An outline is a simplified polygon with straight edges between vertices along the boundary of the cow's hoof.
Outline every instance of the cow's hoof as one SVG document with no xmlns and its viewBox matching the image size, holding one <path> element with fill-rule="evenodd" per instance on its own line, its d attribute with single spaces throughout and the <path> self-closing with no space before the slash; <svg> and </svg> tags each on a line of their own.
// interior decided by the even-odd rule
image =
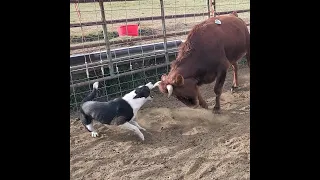
<svg viewBox="0 0 320 180">
<path fill-rule="evenodd" d="M 199 103 L 198 105 L 195 105 L 191 108 L 196 109 L 199 107 Z"/>
<path fill-rule="evenodd" d="M 214 107 L 213 109 L 213 113 L 216 114 L 220 114 L 221 112 L 221 111 L 220 107 Z"/>
<path fill-rule="evenodd" d="M 208 105 L 206 104 L 200 104 L 201 107 L 205 109 L 208 109 Z"/>
<path fill-rule="evenodd" d="M 232 86 L 230 90 L 231 92 L 232 93 L 236 91 L 239 87 L 237 86 Z"/>
<path fill-rule="evenodd" d="M 205 109 L 208 109 L 208 105 L 204 106 L 201 106 Z"/>
</svg>

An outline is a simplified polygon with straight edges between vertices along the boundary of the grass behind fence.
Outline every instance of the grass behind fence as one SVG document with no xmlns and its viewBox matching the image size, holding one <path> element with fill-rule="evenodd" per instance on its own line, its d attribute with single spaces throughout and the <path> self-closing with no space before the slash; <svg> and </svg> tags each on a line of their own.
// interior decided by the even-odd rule
<svg viewBox="0 0 320 180">
<path fill-rule="evenodd" d="M 155 16 L 161 16 L 160 5 L 160 0 L 137 0 L 135 1 L 104 2 L 105 14 L 107 20 L 123 19 L 144 17 Z M 164 1 L 165 15 L 183 14 L 202 13 L 207 13 L 207 0 L 167 0 L 169 1 Z M 78 9 L 82 15 L 79 16 L 75 8 L 75 4 L 70 4 L 70 23 L 74 23 L 87 22 L 101 21 L 101 15 L 100 8 L 98 3 L 81 3 L 78 5 Z M 250 0 L 216 0 L 216 12 L 226 11 L 246 9 L 250 9 Z M 70 32 L 72 38 L 75 36 L 88 36 L 88 40 L 91 36 L 95 36 L 102 31 L 101 24 L 96 26 L 87 27 L 79 28 L 72 28 Z M 108 29 L 111 33 L 115 33 L 116 29 L 119 25 L 117 24 L 109 24 Z M 153 24 L 143 21 L 143 28 L 152 28 Z M 250 14 L 241 14 L 240 17 L 242 18 L 249 19 Z M 153 23 L 161 24 L 161 21 L 157 20 Z M 197 17 L 197 21 L 201 21 L 203 19 Z M 185 20 L 181 19 L 177 19 L 179 22 Z M 191 17 L 185 19 L 196 19 Z M 158 27 L 161 28 L 161 25 Z M 100 37 L 103 39 L 103 36 Z"/>
<path fill-rule="evenodd" d="M 106 19 L 117 19 L 134 18 L 150 16 L 161 16 L 160 5 L 160 0 L 137 0 L 135 1 L 128 1 L 108 2 L 104 2 L 105 13 L 106 15 Z M 164 1 L 165 13 L 167 15 L 191 13 L 207 12 L 207 0 L 168 0 Z M 80 3 L 78 6 L 81 13 L 81 22 L 100 21 L 101 19 L 100 8 L 98 3 Z M 228 11 L 240 9 L 250 9 L 250 0 L 216 0 L 216 7 L 217 11 Z M 70 4 L 70 23 L 80 23 L 74 4 Z"/>
</svg>

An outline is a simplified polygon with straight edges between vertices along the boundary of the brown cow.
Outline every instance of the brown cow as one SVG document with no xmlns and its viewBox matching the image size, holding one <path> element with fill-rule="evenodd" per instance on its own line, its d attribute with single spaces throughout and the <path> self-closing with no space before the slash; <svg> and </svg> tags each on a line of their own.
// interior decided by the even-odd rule
<svg viewBox="0 0 320 180">
<path fill-rule="evenodd" d="M 210 18 L 193 27 L 184 43 L 180 46 L 177 58 L 171 65 L 171 69 L 168 75 L 162 75 L 161 80 L 154 85 L 159 86 L 159 90 L 163 93 L 168 93 L 169 98 L 173 93 L 179 101 L 190 107 L 196 107 L 200 106 L 207 109 L 208 105 L 203 99 L 199 91 L 199 85 L 212 83 L 215 79 L 214 91 L 216 95 L 216 103 L 213 110 L 214 114 L 220 112 L 220 99 L 228 68 L 232 65 L 234 72 L 232 90 L 238 87 L 237 65 L 237 61 L 246 55 L 249 68 L 250 66 L 250 35 L 245 22 L 239 18 L 238 18 L 236 13 Z M 215 19 L 219 19 L 221 23 L 215 23 Z"/>
</svg>

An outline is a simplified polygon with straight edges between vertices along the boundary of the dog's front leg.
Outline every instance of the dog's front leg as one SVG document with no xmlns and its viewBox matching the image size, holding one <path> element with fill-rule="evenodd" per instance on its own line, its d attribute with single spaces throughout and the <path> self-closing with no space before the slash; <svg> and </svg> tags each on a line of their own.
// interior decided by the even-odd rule
<svg viewBox="0 0 320 180">
<path fill-rule="evenodd" d="M 88 131 L 89 130 L 91 132 L 91 136 L 94 137 L 100 136 L 99 135 L 98 133 L 93 126 L 93 125 L 92 121 L 90 124 L 86 125 L 85 125 Z"/>
<path fill-rule="evenodd" d="M 146 131 L 146 129 L 141 127 L 136 121 L 136 119 L 131 119 L 133 120 L 129 121 L 129 123 L 137 127 L 141 130 Z"/>
<path fill-rule="evenodd" d="M 139 136 L 142 141 L 144 141 L 144 136 L 141 132 L 138 127 L 135 126 L 130 123 L 127 122 L 119 126 L 122 128 L 127 129 L 132 131 Z"/>
</svg>

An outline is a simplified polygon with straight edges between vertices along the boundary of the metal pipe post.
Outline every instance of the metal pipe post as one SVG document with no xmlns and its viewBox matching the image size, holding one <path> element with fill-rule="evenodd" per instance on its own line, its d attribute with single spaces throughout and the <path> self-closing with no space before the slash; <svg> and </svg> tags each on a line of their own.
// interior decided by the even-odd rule
<svg viewBox="0 0 320 180">
<path fill-rule="evenodd" d="M 210 16 L 211 10 L 211 5 L 210 4 L 212 3 L 209 3 L 213 0 L 207 0 L 208 16 L 208 18 L 212 17 Z"/>
<path fill-rule="evenodd" d="M 160 0 L 161 14 L 162 23 L 163 33 L 164 46 L 165 56 L 166 64 L 170 63 L 169 62 L 169 60 L 167 48 L 167 38 L 166 33 L 165 18 L 164 7 L 163 0 Z"/>
<path fill-rule="evenodd" d="M 107 25 L 105 16 L 105 12 L 103 2 L 103 0 L 99 0 L 99 4 L 101 12 L 101 18 L 103 23 L 102 25 L 104 37 L 106 49 L 107 51 L 107 60 L 110 62 L 108 63 L 110 75 L 113 76 L 114 74 L 114 70 L 112 61 L 112 57 L 110 49 L 110 45 L 109 40 L 107 34 Z"/>
<path fill-rule="evenodd" d="M 213 0 L 212 6 L 213 4 L 213 9 L 214 13 L 213 14 L 215 18 L 216 16 L 216 0 Z"/>
</svg>

